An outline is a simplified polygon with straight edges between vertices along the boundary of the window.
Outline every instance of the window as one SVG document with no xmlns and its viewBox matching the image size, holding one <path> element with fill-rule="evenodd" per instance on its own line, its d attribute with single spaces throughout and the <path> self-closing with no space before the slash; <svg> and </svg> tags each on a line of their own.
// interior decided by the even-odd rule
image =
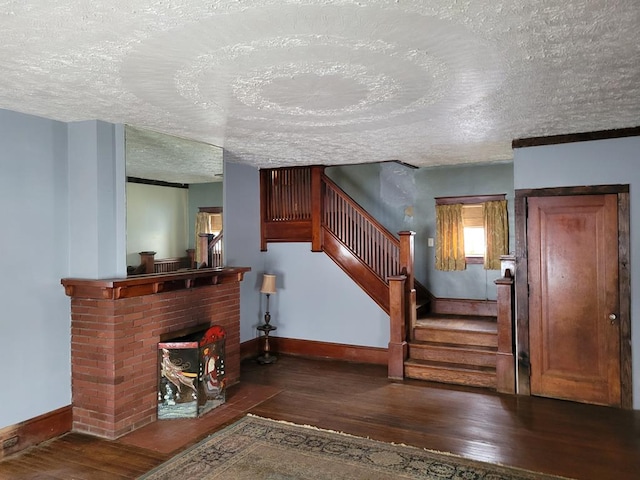
<svg viewBox="0 0 640 480">
<path fill-rule="evenodd" d="M 462 209 L 462 216 L 464 236 L 464 250 L 466 259 L 466 263 L 482 263 L 485 253 L 485 233 L 483 213 L 483 206 L 480 202 L 479 204 L 463 204 Z"/>
<path fill-rule="evenodd" d="M 485 269 L 499 269 L 499 256 L 508 253 L 508 231 L 505 194 L 496 195 L 453 197 L 444 197 L 436 198 L 437 245 L 436 252 L 436 268 L 443 271 L 464 270 L 467 264 L 484 264 Z"/>
</svg>

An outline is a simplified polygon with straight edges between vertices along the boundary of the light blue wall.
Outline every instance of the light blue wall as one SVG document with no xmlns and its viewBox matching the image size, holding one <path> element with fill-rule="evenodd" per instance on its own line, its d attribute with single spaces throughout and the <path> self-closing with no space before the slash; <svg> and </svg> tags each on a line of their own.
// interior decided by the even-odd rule
<svg viewBox="0 0 640 480">
<path fill-rule="evenodd" d="M 72 254 L 70 258 L 70 273 L 74 276 L 88 278 L 111 278 L 126 275 L 126 230 L 124 126 L 100 121 L 85 121 L 68 124 L 69 197 L 70 209 L 68 218 L 71 242 L 73 242 Z"/>
<path fill-rule="evenodd" d="M 631 262 L 631 321 L 633 362 L 632 366 L 634 409 L 640 409 L 640 340 L 640 311 L 638 307 L 640 300 L 640 262 L 635 256 L 640 250 L 640 137 L 626 138 L 546 146 L 524 148 L 515 150 L 514 169 L 514 181 L 515 189 L 527 189 L 572 186 L 617 184 L 630 184 Z"/>
<path fill-rule="evenodd" d="M 257 169 L 229 161 L 231 157 L 227 154 L 225 164 L 225 244 L 228 265 L 248 266 L 253 269 L 241 284 L 241 342 L 257 337 L 256 326 L 262 321 L 265 307 L 265 297 L 259 293 L 262 273 L 273 273 L 277 275 L 278 292 L 271 297 L 270 308 L 274 324 L 279 328 L 274 334 L 281 337 L 387 348 L 389 336 L 389 317 L 324 253 L 312 253 L 310 243 L 269 243 L 267 252 L 260 252 L 259 173 Z"/>
<path fill-rule="evenodd" d="M 223 182 L 213 182 L 209 183 L 205 183 L 189 184 L 189 194 L 189 248 L 195 248 L 195 219 L 200 207 L 223 207 Z"/>
<path fill-rule="evenodd" d="M 0 429 L 71 404 L 70 351 L 70 301 L 59 281 L 66 277 L 104 278 L 125 275 L 124 128 L 120 125 L 91 121 L 68 124 L 0 109 L 0 200 L 2 204 L 0 223 L 3 227 L 0 244 L 5 260 L 0 286 L 2 313 L 0 317 L 0 360 L 13 371 L 10 384 L 2 396 L 0 412 Z"/>
<path fill-rule="evenodd" d="M 256 336 L 255 326 L 260 316 L 259 276 L 264 272 L 264 254 L 260 252 L 260 216 L 259 171 L 252 167 L 235 162 L 233 157 L 225 150 L 224 155 L 224 219 L 224 238 L 223 236 L 226 266 L 237 266 L 250 267 L 251 271 L 245 274 L 244 280 L 240 283 L 240 296 L 241 300 L 240 313 L 240 338 L 241 342 L 249 340 Z"/>
<path fill-rule="evenodd" d="M 5 370 L 5 380 L 0 401 L 0 429 L 70 404 L 71 400 L 70 379 L 70 305 L 59 280 L 69 274 L 69 170 L 67 160 L 67 124 L 8 111 L 0 109 L 0 226 L 0 248 L 3 268 L 0 278 L 0 362 Z"/>
<path fill-rule="evenodd" d="M 417 279 L 438 298 L 489 299 L 494 300 L 496 296 L 495 280 L 500 276 L 497 270 L 484 270 L 483 265 L 468 265 L 464 272 L 443 272 L 435 269 L 435 248 L 427 246 L 427 238 L 436 238 L 435 223 L 435 197 L 506 194 L 510 229 L 510 251 L 514 251 L 513 163 L 413 169 L 396 163 L 390 163 L 359 165 L 326 168 L 326 173 L 352 197 L 389 230 L 395 234 L 403 230 L 415 230 L 415 274 Z"/>
<path fill-rule="evenodd" d="M 274 324 L 278 326 L 276 335 L 282 337 L 336 343 L 387 348 L 389 340 L 389 316 L 350 278 L 325 254 L 320 252 L 311 252 L 311 243 L 275 243 L 268 245 L 268 251 L 263 254 L 263 271 L 258 273 L 272 273 L 277 275 L 278 293 L 271 296 L 271 312 Z M 255 320 L 263 317 L 264 303 L 263 309 L 256 312 Z"/>
</svg>

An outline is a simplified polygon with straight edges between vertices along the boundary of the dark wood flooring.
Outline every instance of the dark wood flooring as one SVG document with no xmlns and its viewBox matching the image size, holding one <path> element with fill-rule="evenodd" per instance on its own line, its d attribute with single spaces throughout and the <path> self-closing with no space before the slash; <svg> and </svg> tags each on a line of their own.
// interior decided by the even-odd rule
<svg viewBox="0 0 640 480">
<path fill-rule="evenodd" d="M 386 379 L 386 367 L 322 360 L 282 357 L 273 365 L 259 365 L 251 361 L 242 362 L 241 383 L 228 389 L 226 404 L 198 419 L 168 420 L 155 422 L 115 441 L 108 441 L 76 433 L 70 433 L 5 459 L 0 464 L 0 479 L 133 479 L 213 432 L 249 412 L 260 416 L 316 426 L 389 442 L 402 443 L 456 454 L 473 459 L 511 465 L 531 470 L 580 479 L 608 480 L 640 479 L 640 411 L 628 411 L 543 398 L 502 395 L 483 389 L 448 386 L 417 381 L 394 382 Z"/>
</svg>

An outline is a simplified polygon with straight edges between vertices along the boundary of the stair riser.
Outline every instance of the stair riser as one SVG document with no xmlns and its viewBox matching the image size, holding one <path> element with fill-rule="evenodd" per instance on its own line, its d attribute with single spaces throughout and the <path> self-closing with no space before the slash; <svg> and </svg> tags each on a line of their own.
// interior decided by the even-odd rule
<svg viewBox="0 0 640 480">
<path fill-rule="evenodd" d="M 414 365 L 412 366 L 405 366 L 405 377 L 410 378 L 428 381 L 478 387 L 496 388 L 496 377 L 495 373 L 487 372 L 464 372 L 456 370 L 451 370 L 444 368 L 436 368 L 425 366 L 420 366 Z"/>
<path fill-rule="evenodd" d="M 491 351 L 481 351 L 465 349 L 464 347 L 457 348 L 449 347 L 409 345 L 409 357 L 413 359 L 442 362 L 456 363 L 477 366 L 496 367 L 496 353 Z"/>
<path fill-rule="evenodd" d="M 439 343 L 445 343 L 474 346 L 484 346 L 497 348 L 497 334 L 493 333 L 454 331 L 437 329 L 421 328 L 414 329 L 415 340 Z"/>
</svg>

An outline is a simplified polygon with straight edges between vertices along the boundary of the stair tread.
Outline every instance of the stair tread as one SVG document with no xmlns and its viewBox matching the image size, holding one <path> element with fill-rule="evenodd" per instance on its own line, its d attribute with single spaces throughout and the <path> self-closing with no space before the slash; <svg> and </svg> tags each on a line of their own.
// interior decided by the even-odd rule
<svg viewBox="0 0 640 480">
<path fill-rule="evenodd" d="M 465 316 L 455 315 L 437 316 L 429 315 L 431 316 L 421 318 L 416 321 L 416 328 L 422 328 L 480 332 L 493 333 L 497 333 L 497 322 L 496 317 Z"/>
<path fill-rule="evenodd" d="M 409 343 L 410 347 L 419 348 L 433 348 L 456 349 L 468 351 L 474 351 L 490 353 L 497 353 L 497 346 L 472 345 L 460 343 L 451 343 L 431 341 L 413 340 Z"/>
<path fill-rule="evenodd" d="M 409 359 L 404 362 L 406 366 L 421 366 L 447 370 L 447 369 L 452 370 L 465 371 L 479 373 L 495 374 L 495 368 L 493 367 L 473 365 L 445 362 L 434 361 L 430 360 Z"/>
</svg>

